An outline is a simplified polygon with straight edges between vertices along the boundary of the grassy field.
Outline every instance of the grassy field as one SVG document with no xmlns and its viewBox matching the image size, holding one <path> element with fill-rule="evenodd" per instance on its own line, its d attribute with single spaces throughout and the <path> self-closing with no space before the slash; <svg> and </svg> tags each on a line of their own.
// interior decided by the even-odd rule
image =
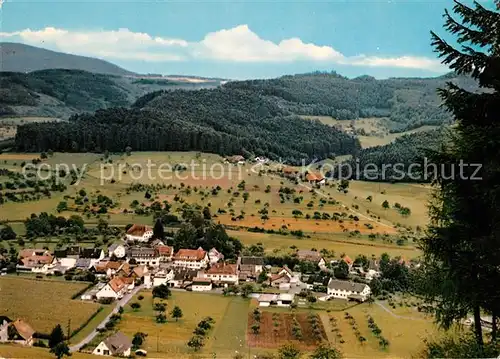
<svg viewBox="0 0 500 359">
<path fill-rule="evenodd" d="M 49 349 L 33 347 L 25 347 L 13 345 L 0 344 L 0 356 L 5 358 L 26 359 L 53 359 L 56 357 L 51 353 L 49 351 Z M 102 356 L 96 356 L 94 355 L 76 352 L 77 353 L 72 353 L 71 359 L 95 359 L 102 358 Z"/>
<path fill-rule="evenodd" d="M 319 251 L 324 248 L 330 251 L 335 251 L 336 255 L 346 254 L 352 258 L 354 258 L 359 254 L 371 257 L 372 254 L 378 257 L 384 252 L 388 253 L 391 257 L 402 256 L 408 259 L 419 257 L 421 253 L 418 249 L 411 245 L 403 246 L 391 245 L 365 239 L 346 238 L 344 234 L 330 235 L 317 235 L 310 238 L 300 238 L 275 234 L 244 232 L 246 231 L 228 231 L 229 234 L 237 238 L 245 245 L 249 245 L 262 243 L 265 249 L 269 253 L 286 253 L 290 252 L 290 247 L 295 246 L 300 249 L 305 249 L 309 250 L 315 248 Z"/>
<path fill-rule="evenodd" d="M 71 300 L 72 295 L 87 286 L 88 283 L 68 282 L 57 280 L 38 280 L 22 276 L 17 277 L 4 276 L 0 278 L 0 291 L 1 295 L 0 306 L 0 313 L 9 317 L 13 320 L 19 318 L 26 320 L 36 332 L 49 333 L 55 325 L 60 324 L 65 328 L 71 318 L 71 328 L 75 329 L 81 325 L 99 308 L 99 304 L 81 302 L 77 300 Z"/>
<path fill-rule="evenodd" d="M 329 116 L 302 116 L 303 118 L 311 120 L 318 120 L 322 123 L 327 125 L 341 129 L 346 132 L 356 134 L 362 147 L 365 148 L 385 145 L 404 135 L 435 129 L 439 126 L 422 126 L 412 130 L 395 133 L 390 133 L 387 127 L 387 122 L 390 121 L 386 118 L 365 118 L 353 120 L 337 120 Z"/>
<path fill-rule="evenodd" d="M 191 352 L 186 345 L 199 321 L 204 317 L 211 316 L 215 321 L 215 327 L 211 332 L 205 346 L 201 352 L 206 354 L 215 351 L 222 351 L 231 352 L 238 349 L 245 341 L 246 315 L 248 311 L 249 301 L 241 298 L 225 297 L 219 294 L 208 294 L 174 291 L 172 297 L 166 301 L 168 322 L 164 324 L 156 324 L 155 319 L 155 313 L 153 309 L 151 292 L 140 292 L 145 297 L 141 302 L 134 298 L 131 302 L 137 301 L 141 303 L 141 309 L 135 312 L 128 306 L 118 327 L 121 331 L 130 336 L 139 331 L 148 334 L 144 347 L 148 352 L 148 356 L 159 358 L 168 358 L 174 355 L 185 355 Z M 177 322 L 169 317 L 169 313 L 176 304 L 182 309 L 184 316 Z"/>
</svg>

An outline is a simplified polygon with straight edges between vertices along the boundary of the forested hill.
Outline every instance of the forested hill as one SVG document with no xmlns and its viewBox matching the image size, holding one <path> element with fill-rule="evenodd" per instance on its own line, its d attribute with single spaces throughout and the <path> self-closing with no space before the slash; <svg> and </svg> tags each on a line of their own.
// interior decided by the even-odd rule
<svg viewBox="0 0 500 359">
<path fill-rule="evenodd" d="M 0 116 L 45 116 L 62 118 L 66 119 L 73 114 L 84 112 L 93 112 L 99 109 L 121 106 L 129 106 L 139 97 L 147 93 L 166 88 L 170 89 L 185 88 L 192 89 L 217 87 L 219 80 L 193 83 L 167 79 L 127 77 L 92 73 L 79 70 L 52 69 L 27 73 L 13 72 L 0 72 Z"/>
<path fill-rule="evenodd" d="M 56 151 L 122 151 L 129 146 L 134 150 L 147 151 L 173 151 L 196 150 L 221 154 L 263 155 L 275 159 L 282 158 L 294 163 L 304 159 L 322 159 L 330 156 L 357 153 L 360 148 L 358 140 L 334 128 L 312 121 L 306 121 L 278 106 L 275 102 L 252 91 L 226 88 L 218 88 L 210 90 L 188 91 L 182 90 L 160 93 L 158 97 L 148 96 L 148 101 L 139 101 L 139 105 L 132 109 L 117 108 L 98 111 L 94 114 L 73 115 L 66 123 L 32 123 L 19 127 L 16 137 L 16 148 L 21 151 L 45 151 L 49 149 Z"/>
<path fill-rule="evenodd" d="M 366 76 L 350 79 L 334 73 L 319 73 L 313 73 L 289 76 L 273 79 L 232 82 L 225 84 L 227 88 L 252 90 L 276 99 L 280 106 L 297 114 L 331 116 L 340 120 L 348 120 L 363 117 L 388 117 L 393 125 L 391 132 L 401 132 L 419 127 L 423 125 L 436 125 L 447 124 L 451 122 L 451 115 L 442 108 L 435 89 L 444 87 L 446 82 L 450 81 L 468 89 L 476 89 L 477 85 L 471 79 L 451 74 L 435 78 L 395 78 L 383 80 L 379 80 Z"/>
<path fill-rule="evenodd" d="M 14 43 L 4 42 L 0 44 L 0 68 L 2 71 L 15 72 L 28 72 L 51 69 L 60 69 L 81 70 L 95 73 L 115 75 L 123 76 L 128 75 L 135 75 L 134 73 L 109 62 L 100 59 L 58 52 L 19 43 Z"/>
</svg>

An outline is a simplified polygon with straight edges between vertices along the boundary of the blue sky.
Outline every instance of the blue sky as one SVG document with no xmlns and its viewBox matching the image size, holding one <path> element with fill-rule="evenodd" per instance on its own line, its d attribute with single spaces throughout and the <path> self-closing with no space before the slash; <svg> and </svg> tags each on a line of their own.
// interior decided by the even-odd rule
<svg viewBox="0 0 500 359">
<path fill-rule="evenodd" d="M 102 58 L 136 72 L 212 76 L 237 79 L 270 77 L 319 70 L 333 70 L 351 77 L 367 74 L 380 78 L 395 76 L 437 76 L 448 71 L 438 61 L 430 46 L 430 29 L 442 33 L 442 16 L 444 8 L 452 6 L 452 0 L 402 0 L 288 1 L 188 1 L 67 1 L 62 2 L 6 0 L 3 4 L 0 34 L 0 41 L 21 42 L 54 50 Z"/>
</svg>

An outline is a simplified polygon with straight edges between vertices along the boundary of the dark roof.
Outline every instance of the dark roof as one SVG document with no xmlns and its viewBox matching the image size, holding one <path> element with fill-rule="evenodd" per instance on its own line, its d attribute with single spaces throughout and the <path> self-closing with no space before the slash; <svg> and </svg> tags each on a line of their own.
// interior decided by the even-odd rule
<svg viewBox="0 0 500 359">
<path fill-rule="evenodd" d="M 157 256 L 157 252 L 154 248 L 146 247 L 134 247 L 130 249 L 129 253 L 131 257 L 139 257 L 148 256 L 152 257 Z"/>
<path fill-rule="evenodd" d="M 64 250 L 55 250 L 54 253 L 54 257 L 57 258 L 63 258 L 67 257 L 68 250 L 66 249 Z"/>
<path fill-rule="evenodd" d="M 127 336 L 120 332 L 116 332 L 115 334 L 111 336 L 104 340 L 104 342 L 113 355 L 118 355 L 122 354 L 126 351 L 131 348 L 132 344 L 131 340 L 127 337 Z"/>
<path fill-rule="evenodd" d="M 91 263 L 91 259 L 89 258 L 80 258 L 76 260 L 75 267 L 80 268 L 89 268 Z"/>
<path fill-rule="evenodd" d="M 264 260 L 263 257 L 247 256 L 249 257 L 241 257 L 241 262 L 239 262 L 243 265 L 262 265 L 264 264 Z"/>
<path fill-rule="evenodd" d="M 79 255 L 81 251 L 81 250 L 80 246 L 71 246 L 66 249 L 67 253 L 65 254 L 68 256 L 72 255 L 71 256 Z"/>
<path fill-rule="evenodd" d="M 360 283 L 348 281 L 343 281 L 331 279 L 328 284 L 328 288 L 337 290 L 341 290 L 357 292 L 362 292 L 367 285 L 363 283 Z"/>
<path fill-rule="evenodd" d="M 97 259 L 100 257 L 101 253 L 101 249 L 97 248 L 85 248 L 83 249 L 82 249 L 80 254 L 80 258 Z"/>
<path fill-rule="evenodd" d="M 180 270 L 175 270 L 174 273 L 174 280 L 191 280 L 196 277 L 198 272 L 197 270 L 186 269 L 182 269 Z"/>
</svg>

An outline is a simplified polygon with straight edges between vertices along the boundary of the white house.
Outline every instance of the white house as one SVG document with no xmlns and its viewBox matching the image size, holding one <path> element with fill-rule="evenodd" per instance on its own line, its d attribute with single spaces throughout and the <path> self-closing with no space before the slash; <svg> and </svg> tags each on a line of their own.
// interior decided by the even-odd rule
<svg viewBox="0 0 500 359">
<path fill-rule="evenodd" d="M 171 270 L 161 270 L 157 272 L 154 276 L 152 283 L 153 287 L 155 287 L 159 286 L 163 284 L 168 286 L 168 282 L 174 279 L 174 273 L 173 269 L 169 269 Z"/>
<path fill-rule="evenodd" d="M 193 269 L 199 269 L 206 268 L 208 264 L 209 260 L 207 252 L 201 248 L 196 249 L 198 250 L 185 249 L 181 249 L 174 255 L 173 260 L 173 264 L 175 267 L 179 267 Z"/>
<path fill-rule="evenodd" d="M 126 248 L 124 244 L 120 243 L 115 243 L 108 247 L 108 253 L 110 257 L 115 256 L 116 258 L 121 259 L 125 257 L 126 255 Z"/>
<path fill-rule="evenodd" d="M 98 300 L 106 298 L 120 299 L 130 290 L 134 289 L 134 280 L 131 278 L 116 277 L 111 280 L 100 290 L 96 293 L 96 297 Z"/>
<path fill-rule="evenodd" d="M 214 248 L 212 248 L 208 253 L 208 254 L 210 265 L 212 265 L 222 260 L 224 260 L 224 255 L 218 251 Z"/>
<path fill-rule="evenodd" d="M 212 281 L 208 278 L 207 278 L 198 277 L 193 279 L 192 286 L 192 291 L 208 291 L 212 290 Z"/>
<path fill-rule="evenodd" d="M 215 264 L 203 273 L 203 277 L 210 279 L 215 283 L 220 284 L 225 284 L 238 285 L 238 275 L 239 273 L 237 264 L 226 264 L 225 262 L 221 262 Z"/>
<path fill-rule="evenodd" d="M 92 354 L 95 355 L 114 356 L 127 357 L 131 355 L 132 342 L 127 336 L 120 332 L 117 332 L 103 341 L 93 350 Z"/>
<path fill-rule="evenodd" d="M 327 294 L 332 298 L 342 299 L 349 300 L 355 300 L 363 302 L 370 296 L 371 292 L 370 287 L 363 283 L 359 283 L 347 281 L 343 281 L 337 280 L 331 278 L 328 283 L 327 288 Z"/>
<path fill-rule="evenodd" d="M 153 231 L 152 228 L 144 225 L 134 224 L 127 230 L 126 235 L 126 240 L 131 242 L 134 241 L 143 242 L 147 242 L 151 239 L 153 235 Z"/>
</svg>

